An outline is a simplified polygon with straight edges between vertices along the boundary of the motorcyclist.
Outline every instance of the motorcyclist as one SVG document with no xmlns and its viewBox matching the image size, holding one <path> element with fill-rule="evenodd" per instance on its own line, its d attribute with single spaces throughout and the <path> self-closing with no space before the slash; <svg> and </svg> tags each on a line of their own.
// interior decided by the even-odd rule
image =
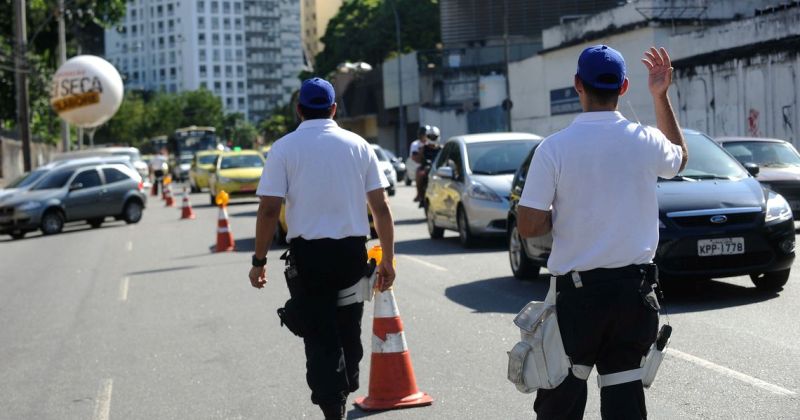
<svg viewBox="0 0 800 420">
<path fill-rule="evenodd" d="M 416 174 L 416 182 L 418 197 L 420 197 L 419 208 L 424 207 L 424 199 L 428 181 L 428 177 L 433 161 L 441 150 L 441 146 L 438 141 L 440 136 L 440 131 L 438 127 L 434 126 L 429 126 L 425 136 L 425 143 L 421 145 L 417 153 L 413 156 L 415 161 L 420 165 Z"/>
</svg>

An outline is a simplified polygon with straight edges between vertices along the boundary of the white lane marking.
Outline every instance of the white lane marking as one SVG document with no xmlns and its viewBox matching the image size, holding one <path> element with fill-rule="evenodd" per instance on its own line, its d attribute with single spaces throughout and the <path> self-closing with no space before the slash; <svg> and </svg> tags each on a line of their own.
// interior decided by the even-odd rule
<svg viewBox="0 0 800 420">
<path fill-rule="evenodd" d="M 127 251 L 132 251 L 133 249 L 133 243 L 132 241 L 128 241 L 127 244 Z"/>
<path fill-rule="evenodd" d="M 101 384 L 95 403 L 95 407 L 94 414 L 92 418 L 94 420 L 108 420 L 110 413 L 110 406 L 113 383 L 113 379 L 109 378 L 104 380 Z"/>
<path fill-rule="evenodd" d="M 402 255 L 402 257 L 436 270 L 441 271 L 448 271 L 447 268 L 428 262 L 418 258 L 406 255 Z"/>
<path fill-rule="evenodd" d="M 123 302 L 127 301 L 129 286 L 129 277 L 124 277 L 120 285 L 119 296 L 119 300 Z"/>
<path fill-rule="evenodd" d="M 670 348 L 668 348 L 666 353 L 670 355 L 713 371 L 722 375 L 730 377 L 739 380 L 755 387 L 760 388 L 778 395 L 791 396 L 797 395 L 792 391 L 745 374 L 725 367 L 695 356 Z"/>
</svg>

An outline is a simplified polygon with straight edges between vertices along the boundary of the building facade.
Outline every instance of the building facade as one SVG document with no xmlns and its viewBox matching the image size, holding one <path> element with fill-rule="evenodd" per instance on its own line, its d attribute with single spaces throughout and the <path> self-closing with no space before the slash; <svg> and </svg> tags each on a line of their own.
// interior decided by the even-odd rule
<svg viewBox="0 0 800 420">
<path fill-rule="evenodd" d="M 324 45 L 320 40 L 325 33 L 329 21 L 339 10 L 343 2 L 342 0 L 302 0 L 302 36 L 304 49 L 309 62 L 313 66 L 315 56 L 324 49 Z"/>
<path fill-rule="evenodd" d="M 288 102 L 294 89 L 300 86 L 296 76 L 302 68 L 302 53 L 300 49 L 300 21 L 299 0 L 129 0 L 126 15 L 118 27 L 107 30 L 105 36 L 105 57 L 122 72 L 127 89 L 173 92 L 206 88 L 221 99 L 225 111 L 244 113 L 252 122 L 261 119 L 273 108 Z"/>
</svg>

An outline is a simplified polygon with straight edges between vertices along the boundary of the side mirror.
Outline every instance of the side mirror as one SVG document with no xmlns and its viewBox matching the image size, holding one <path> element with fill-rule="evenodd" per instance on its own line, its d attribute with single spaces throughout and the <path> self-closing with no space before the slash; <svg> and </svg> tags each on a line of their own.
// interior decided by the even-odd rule
<svg viewBox="0 0 800 420">
<path fill-rule="evenodd" d="M 452 167 L 446 166 L 441 166 L 443 167 L 439 167 L 436 171 L 436 175 L 442 178 L 447 179 L 453 179 L 454 177 L 454 172 Z"/>
<path fill-rule="evenodd" d="M 77 182 L 70 185 L 69 189 L 70 193 L 72 191 L 78 190 L 83 188 L 83 184 L 79 182 Z"/>
<path fill-rule="evenodd" d="M 754 177 L 758 175 L 760 171 L 760 167 L 755 163 L 749 162 L 744 164 L 745 169 Z"/>
</svg>

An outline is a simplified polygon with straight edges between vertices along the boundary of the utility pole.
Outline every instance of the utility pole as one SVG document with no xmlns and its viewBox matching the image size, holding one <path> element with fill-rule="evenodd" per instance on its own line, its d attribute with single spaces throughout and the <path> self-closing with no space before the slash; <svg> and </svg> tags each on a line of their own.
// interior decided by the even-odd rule
<svg viewBox="0 0 800 420">
<path fill-rule="evenodd" d="M 58 54 L 59 52 L 58 62 L 59 68 L 66 60 L 66 47 L 65 24 L 65 13 L 64 0 L 58 0 L 58 9 L 57 13 L 58 23 Z M 65 120 L 61 119 L 61 127 L 62 149 L 63 152 L 69 152 L 70 148 L 70 131 L 68 123 Z"/>
<path fill-rule="evenodd" d="M 397 50 L 398 54 L 397 58 L 398 76 L 398 133 L 395 146 L 395 153 L 400 154 L 401 152 L 401 142 L 406 142 L 406 117 L 405 108 L 403 102 L 402 66 L 402 57 L 401 38 L 400 21 L 398 12 L 394 0 L 390 3 L 394 14 L 396 35 Z"/>
<path fill-rule="evenodd" d="M 15 70 L 15 81 L 17 93 L 17 111 L 18 119 L 17 124 L 22 143 L 24 170 L 29 173 L 32 169 L 31 158 L 29 106 L 28 100 L 29 98 L 27 72 L 30 70 L 27 65 L 26 53 L 27 43 L 26 12 L 25 0 L 14 0 L 15 29 L 16 37 Z"/>
<path fill-rule="evenodd" d="M 508 6 L 508 0 L 504 0 L 504 45 L 505 80 L 506 95 L 506 99 L 503 103 L 506 119 L 506 128 L 508 132 L 512 131 L 511 111 L 512 105 L 510 97 L 510 83 L 509 60 L 509 49 Z"/>
</svg>

